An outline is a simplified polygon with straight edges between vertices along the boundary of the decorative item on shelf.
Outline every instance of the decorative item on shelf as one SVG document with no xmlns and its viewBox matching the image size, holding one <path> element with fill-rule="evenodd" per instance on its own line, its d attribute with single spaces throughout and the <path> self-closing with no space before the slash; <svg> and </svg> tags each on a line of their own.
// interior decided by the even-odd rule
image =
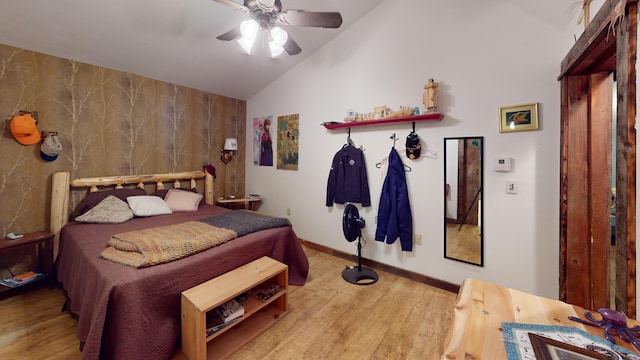
<svg viewBox="0 0 640 360">
<path fill-rule="evenodd" d="M 377 106 L 379 107 L 375 107 L 374 110 L 373 119 L 381 119 L 385 118 L 389 111 L 389 108 L 386 106 Z"/>
<path fill-rule="evenodd" d="M 589 24 L 590 20 L 590 7 L 592 0 L 582 0 L 575 2 L 571 5 L 571 9 L 572 9 L 578 6 L 582 7 L 582 9 L 579 17 L 577 21 L 577 24 L 584 23 L 584 30 L 585 28 L 585 31 Z"/>
<path fill-rule="evenodd" d="M 412 108 L 408 106 L 402 106 L 401 105 L 400 110 L 391 112 L 389 108 L 387 114 L 382 118 L 386 119 L 390 119 L 395 118 L 412 116 L 414 113 L 413 108 Z"/>
<path fill-rule="evenodd" d="M 358 114 L 351 109 L 350 108 L 347 112 L 347 116 L 344 119 L 344 121 L 345 123 L 352 122 L 356 121 L 356 114 Z"/>
<path fill-rule="evenodd" d="M 423 94 L 423 103 L 425 108 L 427 112 L 436 112 L 438 104 L 438 91 L 439 83 L 435 82 L 433 78 L 430 78 L 427 83 L 424 87 L 425 90 Z"/>
<path fill-rule="evenodd" d="M 351 109 L 347 110 L 347 115 L 344 119 L 343 123 L 348 123 L 366 121 L 377 120 L 390 119 L 420 115 L 420 111 L 418 107 L 412 107 L 408 105 L 402 105 L 396 112 L 387 106 L 383 106 L 375 107 L 373 112 L 365 113 L 360 113 L 356 112 Z"/>
<path fill-rule="evenodd" d="M 238 150 L 237 139 L 235 138 L 226 138 L 225 141 L 223 148 L 221 151 L 221 159 L 225 165 L 229 163 L 232 160 L 233 156 L 233 151 L 237 151 Z"/>
</svg>

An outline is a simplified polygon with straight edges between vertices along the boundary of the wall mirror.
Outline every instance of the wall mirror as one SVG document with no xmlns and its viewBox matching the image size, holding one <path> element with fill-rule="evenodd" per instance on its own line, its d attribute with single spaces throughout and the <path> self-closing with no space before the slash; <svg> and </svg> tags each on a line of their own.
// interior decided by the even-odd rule
<svg viewBox="0 0 640 360">
<path fill-rule="evenodd" d="M 445 167 L 444 172 L 445 176 L 444 203 L 445 209 L 444 228 L 445 238 L 444 254 L 445 258 L 480 266 L 483 266 L 483 195 L 483 137 L 457 137 L 444 139 L 444 161 Z"/>
</svg>

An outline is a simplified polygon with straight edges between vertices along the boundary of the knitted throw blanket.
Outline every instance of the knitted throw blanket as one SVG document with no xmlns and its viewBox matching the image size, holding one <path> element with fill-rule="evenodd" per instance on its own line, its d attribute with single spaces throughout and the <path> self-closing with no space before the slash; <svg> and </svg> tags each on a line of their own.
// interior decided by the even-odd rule
<svg viewBox="0 0 640 360">
<path fill-rule="evenodd" d="M 138 268 L 146 267 L 176 260 L 205 250 L 214 247 L 237 237 L 261 230 L 276 227 L 290 226 L 288 219 L 268 216 L 246 211 L 239 210 L 225 213 L 196 221 L 191 221 L 179 224 L 142 229 L 113 235 L 108 242 L 107 248 L 101 252 L 101 257 L 109 260 Z"/>
</svg>

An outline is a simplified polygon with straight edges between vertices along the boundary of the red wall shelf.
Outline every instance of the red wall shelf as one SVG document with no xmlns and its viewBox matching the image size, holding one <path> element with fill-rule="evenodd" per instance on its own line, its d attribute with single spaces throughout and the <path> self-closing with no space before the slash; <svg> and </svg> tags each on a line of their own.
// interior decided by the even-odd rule
<svg viewBox="0 0 640 360">
<path fill-rule="evenodd" d="M 433 113 L 428 113 L 420 115 L 416 115 L 404 117 L 383 119 L 371 120 L 360 121 L 356 122 L 338 123 L 323 123 L 326 129 L 331 130 L 363 126 L 379 125 L 383 124 L 398 123 L 408 122 L 427 121 L 440 121 L 444 118 L 444 114 L 435 112 Z"/>
</svg>

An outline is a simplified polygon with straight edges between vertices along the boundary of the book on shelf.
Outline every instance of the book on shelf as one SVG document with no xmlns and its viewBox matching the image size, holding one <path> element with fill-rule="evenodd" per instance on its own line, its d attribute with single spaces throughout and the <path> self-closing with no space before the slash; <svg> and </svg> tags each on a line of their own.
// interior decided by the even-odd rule
<svg viewBox="0 0 640 360">
<path fill-rule="evenodd" d="M 209 336 L 219 331 L 237 321 L 241 319 L 241 317 L 239 317 L 227 322 L 221 322 L 215 325 L 207 326 L 206 331 L 206 336 Z"/>
<path fill-rule="evenodd" d="M 0 279 L 0 285 L 8 287 L 13 288 L 28 284 L 36 280 L 47 276 L 47 274 L 34 271 L 28 271 L 28 272 L 18 275 L 6 278 Z"/>
<path fill-rule="evenodd" d="M 238 302 L 232 299 L 219 306 L 216 307 L 206 313 L 206 335 L 208 336 L 220 330 L 243 317 L 244 313 L 244 307 Z"/>
<path fill-rule="evenodd" d="M 218 312 L 225 322 L 229 322 L 234 320 L 244 315 L 244 308 L 239 302 L 234 299 L 231 299 L 216 308 Z"/>
<path fill-rule="evenodd" d="M 283 289 L 279 284 L 273 281 L 268 281 L 264 283 L 250 290 L 249 290 L 248 294 L 255 297 L 261 301 L 265 302 L 274 296 L 282 291 Z"/>
</svg>

